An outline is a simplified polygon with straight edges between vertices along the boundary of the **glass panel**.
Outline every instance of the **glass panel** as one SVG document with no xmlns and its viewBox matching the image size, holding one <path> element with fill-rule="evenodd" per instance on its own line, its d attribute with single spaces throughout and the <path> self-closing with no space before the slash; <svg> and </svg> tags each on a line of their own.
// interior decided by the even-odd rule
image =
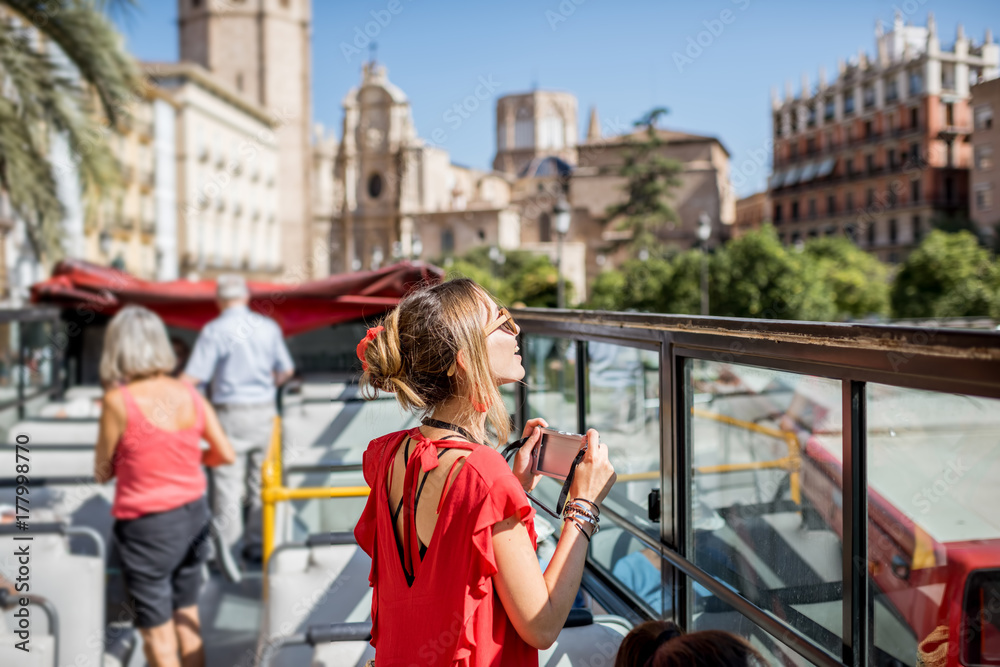
<svg viewBox="0 0 1000 667">
<path fill-rule="evenodd" d="M 565 431 L 576 432 L 578 428 L 576 385 L 576 342 L 564 339 L 531 335 L 527 335 L 523 337 L 526 353 L 523 357 L 526 371 L 524 380 L 527 386 L 528 418 L 543 417 L 550 427 Z M 562 482 L 544 476 L 532 494 L 551 509 L 555 509 Z"/>
<path fill-rule="evenodd" d="M 599 342 L 587 342 L 587 402 L 586 427 L 598 429 L 619 478 L 604 504 L 659 541 L 659 525 L 648 521 L 648 498 L 651 490 L 660 487 L 659 356 L 657 352 Z M 591 550 L 591 557 L 659 614 L 663 606 L 660 589 L 659 558 L 626 532 L 605 520 Z"/>
<path fill-rule="evenodd" d="M 693 582 L 695 597 L 695 608 L 690 631 L 719 630 L 736 634 L 748 640 L 770 665 L 786 665 L 807 666 L 812 664 L 752 621 L 735 610 L 722 600 L 709 593 L 703 586 Z M 838 639 L 834 636 L 831 641 Z"/>
<path fill-rule="evenodd" d="M 21 324 L 21 343 L 24 350 L 25 382 L 26 388 L 35 389 L 51 386 L 54 378 L 54 365 L 57 361 L 54 357 L 54 347 L 49 344 L 52 326 L 51 322 L 29 322 Z"/>
<path fill-rule="evenodd" d="M 543 417 L 552 428 L 574 432 L 578 429 L 577 402 L 575 382 L 576 370 L 575 342 L 566 339 L 529 335 L 524 337 L 526 350 L 524 361 L 526 373 L 524 380 L 528 388 L 528 418 Z"/>
<path fill-rule="evenodd" d="M 763 609 L 775 614 L 839 657 L 841 649 L 842 601 L 841 485 L 839 465 L 842 449 L 841 386 L 840 381 L 725 363 L 691 360 L 686 363 L 687 433 L 693 460 L 691 500 L 693 551 L 689 556 L 698 566 Z"/>
<path fill-rule="evenodd" d="M 657 615 L 670 615 L 672 608 L 669 596 L 670 586 L 664 586 L 661 573 L 661 566 L 669 567 L 656 553 L 639 540 L 607 519 L 601 521 L 601 530 L 593 537 L 589 555 L 591 561 L 601 566 L 623 587 L 633 592 L 638 600 L 642 602 Z M 665 601 L 664 591 L 669 591 Z"/>
<path fill-rule="evenodd" d="M 19 370 L 17 345 L 18 346 L 18 333 L 19 324 L 14 322 L 0 324 L 0 403 L 15 400 L 17 396 L 17 381 Z"/>
<path fill-rule="evenodd" d="M 985 571 L 1000 569 L 1000 486 L 1000 401 L 996 400 L 870 384 L 867 388 L 867 433 L 869 490 L 869 570 L 875 602 L 875 646 L 906 665 L 931 664 L 935 648 L 961 658 L 964 664 L 1000 665 L 996 642 L 1000 605 L 979 582 Z M 964 607 L 964 618 L 955 618 Z M 964 641 L 955 635 L 961 628 Z"/>
</svg>

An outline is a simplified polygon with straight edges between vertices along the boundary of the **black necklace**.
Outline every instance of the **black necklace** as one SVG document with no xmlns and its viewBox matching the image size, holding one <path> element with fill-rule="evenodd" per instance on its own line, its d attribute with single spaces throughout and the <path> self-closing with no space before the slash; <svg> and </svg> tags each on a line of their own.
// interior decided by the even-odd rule
<svg viewBox="0 0 1000 667">
<path fill-rule="evenodd" d="M 467 430 L 460 426 L 439 420 L 430 417 L 426 417 L 420 422 L 424 425 L 430 427 L 453 431 L 458 433 L 464 437 L 467 441 L 478 444 L 477 440 L 473 438 Z"/>
</svg>

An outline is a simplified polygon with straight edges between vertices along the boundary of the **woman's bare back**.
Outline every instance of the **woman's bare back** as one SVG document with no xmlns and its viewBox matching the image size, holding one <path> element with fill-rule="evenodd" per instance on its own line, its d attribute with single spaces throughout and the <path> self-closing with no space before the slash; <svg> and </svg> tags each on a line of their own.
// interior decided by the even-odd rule
<svg viewBox="0 0 1000 667">
<path fill-rule="evenodd" d="M 166 431 L 182 430 L 195 426 L 197 419 L 196 407 L 193 402 L 191 389 L 179 380 L 164 376 L 158 376 L 131 382 L 127 387 L 143 415 L 153 426 Z"/>
<path fill-rule="evenodd" d="M 464 464 L 464 459 L 470 452 L 464 449 L 449 449 L 443 452 L 439 449 L 440 456 L 438 466 L 428 474 L 416 506 L 416 526 L 418 539 L 421 545 L 429 547 L 434 533 L 438 517 L 437 511 L 443 493 L 446 480 L 450 489 Z M 406 465 L 407 443 L 405 438 L 398 448 L 392 464 L 391 483 L 388 489 L 390 508 L 394 513 L 402 498 Z M 398 543 L 403 544 L 404 524 L 405 520 L 404 511 L 399 512 L 395 525 Z M 429 429 L 437 438 L 449 434 L 438 429 Z M 412 456 L 417 442 L 411 439 L 408 453 Z M 417 482 L 417 489 L 424 476 L 424 471 L 420 470 Z"/>
</svg>

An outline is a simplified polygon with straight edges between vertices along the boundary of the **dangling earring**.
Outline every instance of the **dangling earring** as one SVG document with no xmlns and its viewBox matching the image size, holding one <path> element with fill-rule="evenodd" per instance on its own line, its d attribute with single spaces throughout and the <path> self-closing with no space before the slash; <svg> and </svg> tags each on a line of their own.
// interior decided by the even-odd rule
<svg viewBox="0 0 1000 667">
<path fill-rule="evenodd" d="M 488 410 L 488 406 L 478 402 L 473 396 L 469 396 L 470 400 L 472 403 L 474 410 L 480 413 L 486 413 Z"/>
</svg>

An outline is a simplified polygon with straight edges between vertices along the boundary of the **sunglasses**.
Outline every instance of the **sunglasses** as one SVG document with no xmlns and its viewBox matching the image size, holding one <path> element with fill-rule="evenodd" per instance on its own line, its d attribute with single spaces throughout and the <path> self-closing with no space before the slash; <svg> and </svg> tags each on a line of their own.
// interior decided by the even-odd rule
<svg viewBox="0 0 1000 667">
<path fill-rule="evenodd" d="M 507 333 L 516 336 L 519 332 L 519 328 L 514 321 L 513 317 L 506 308 L 500 308 L 498 318 L 484 329 L 485 336 L 488 336 L 498 329 L 501 329 Z"/>
</svg>

